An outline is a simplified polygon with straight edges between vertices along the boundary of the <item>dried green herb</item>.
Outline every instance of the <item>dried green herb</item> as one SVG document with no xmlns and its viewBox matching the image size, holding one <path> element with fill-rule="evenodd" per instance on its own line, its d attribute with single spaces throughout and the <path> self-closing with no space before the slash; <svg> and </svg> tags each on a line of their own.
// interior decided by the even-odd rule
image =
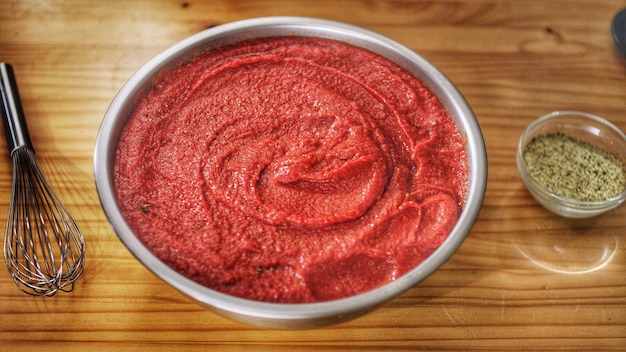
<svg viewBox="0 0 626 352">
<path fill-rule="evenodd" d="M 552 133 L 533 138 L 525 148 L 523 153 L 523 157 L 529 172 L 534 178 L 554 193 L 563 197 L 581 201 L 594 202 L 601 201 L 618 196 L 626 188 L 626 166 L 617 158 L 592 144 L 561 133 Z"/>
<path fill-rule="evenodd" d="M 151 205 L 146 203 L 140 205 L 140 208 L 143 213 L 146 214 L 150 212 Z"/>
</svg>

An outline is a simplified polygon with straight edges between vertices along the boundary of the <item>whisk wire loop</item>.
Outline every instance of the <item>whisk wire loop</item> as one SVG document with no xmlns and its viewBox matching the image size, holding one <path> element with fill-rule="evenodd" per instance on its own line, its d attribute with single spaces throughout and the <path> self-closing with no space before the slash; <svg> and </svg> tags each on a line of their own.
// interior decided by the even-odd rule
<svg viewBox="0 0 626 352">
<path fill-rule="evenodd" d="M 5 240 L 5 259 L 10 273 L 18 287 L 27 294 L 51 296 L 60 291 L 71 291 L 75 280 L 82 274 L 84 262 L 84 239 L 77 225 L 54 191 L 50 186 L 38 166 L 33 151 L 28 148 L 19 148 L 12 155 L 14 173 L 13 182 L 13 190 Z"/>
</svg>

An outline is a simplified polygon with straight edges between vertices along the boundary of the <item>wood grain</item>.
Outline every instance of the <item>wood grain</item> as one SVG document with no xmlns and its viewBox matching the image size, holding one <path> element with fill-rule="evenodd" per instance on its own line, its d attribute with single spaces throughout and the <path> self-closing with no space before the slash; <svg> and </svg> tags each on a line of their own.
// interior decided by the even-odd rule
<svg viewBox="0 0 626 352">
<path fill-rule="evenodd" d="M 626 132 L 626 61 L 617 53 L 609 30 L 613 16 L 626 5 L 623 0 L 559 0 L 323 1 L 158 1 L 0 0 L 0 60 L 13 63 L 33 140 L 42 168 L 85 232 L 88 248 L 86 271 L 73 292 L 49 298 L 28 297 L 17 290 L 5 270 L 0 270 L 0 349 L 103 350 L 141 351 L 157 348 L 161 350 L 279 351 L 418 350 L 626 350 L 626 206 L 599 217 L 583 221 L 567 221 L 541 209 L 524 188 L 515 167 L 515 152 L 520 133 L 534 118 L 554 110 L 577 109 L 604 116 Z M 112 232 L 101 209 L 93 181 L 92 155 L 99 126 L 110 102 L 127 79 L 149 59 L 175 42 L 209 27 L 236 20 L 271 15 L 313 16 L 343 21 L 380 32 L 414 49 L 441 69 L 459 87 L 476 114 L 484 133 L 489 159 L 488 189 L 480 216 L 467 240 L 453 257 L 430 278 L 373 313 L 338 326 L 310 331 L 270 331 L 237 324 L 204 310 L 152 275 L 131 255 Z M 5 153 L 0 158 L 0 208 L 8 209 L 11 181 L 11 162 Z M 0 211 L 0 219 L 6 222 L 6 212 Z"/>
</svg>

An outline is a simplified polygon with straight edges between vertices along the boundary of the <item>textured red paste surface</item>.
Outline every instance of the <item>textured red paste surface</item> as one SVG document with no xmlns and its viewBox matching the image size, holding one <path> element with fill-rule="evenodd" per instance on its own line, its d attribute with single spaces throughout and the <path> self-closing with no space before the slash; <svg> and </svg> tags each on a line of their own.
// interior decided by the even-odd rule
<svg viewBox="0 0 626 352">
<path fill-rule="evenodd" d="M 274 302 L 310 302 L 331 300 L 365 292 L 394 280 L 418 265 L 443 242 L 456 222 L 465 200 L 468 170 L 463 142 L 452 120 L 435 96 L 416 78 L 387 60 L 362 49 L 335 41 L 300 37 L 284 37 L 249 41 L 215 51 L 209 51 L 159 78 L 137 107 L 125 130 L 118 146 L 115 165 L 117 198 L 127 221 L 138 236 L 155 255 L 182 274 L 217 291 L 250 299 Z"/>
</svg>

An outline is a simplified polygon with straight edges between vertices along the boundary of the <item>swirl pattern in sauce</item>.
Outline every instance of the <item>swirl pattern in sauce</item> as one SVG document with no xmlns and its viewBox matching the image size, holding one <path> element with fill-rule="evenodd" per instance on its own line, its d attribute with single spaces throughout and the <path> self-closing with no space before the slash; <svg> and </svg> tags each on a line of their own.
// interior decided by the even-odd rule
<svg viewBox="0 0 626 352">
<path fill-rule="evenodd" d="M 252 40 L 205 53 L 161 76 L 139 104 L 125 128 L 116 153 L 116 187 L 118 202 L 130 227 L 156 256 L 184 275 L 217 291 L 254 300 L 290 303 L 326 301 L 362 293 L 385 284 L 413 269 L 443 242 L 455 224 L 464 204 L 468 172 L 463 141 L 451 118 L 431 91 L 412 75 L 382 57 L 350 45 L 326 39 L 297 37 L 283 37 Z"/>
</svg>

